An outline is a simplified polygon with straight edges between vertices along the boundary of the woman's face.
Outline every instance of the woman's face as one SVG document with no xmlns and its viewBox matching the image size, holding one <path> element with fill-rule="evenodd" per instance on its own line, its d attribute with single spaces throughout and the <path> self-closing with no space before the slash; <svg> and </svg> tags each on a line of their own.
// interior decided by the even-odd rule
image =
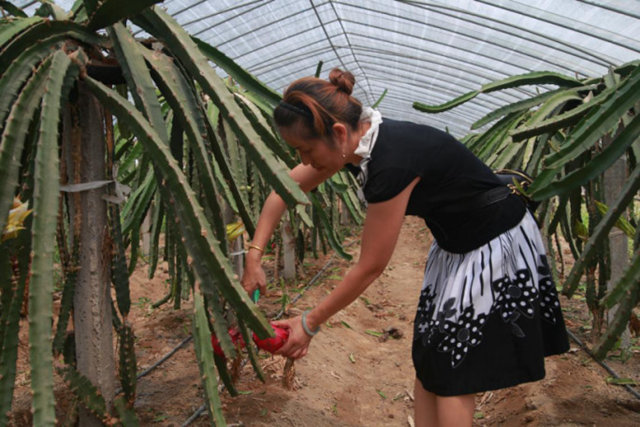
<svg viewBox="0 0 640 427">
<path fill-rule="evenodd" d="M 343 154 L 338 147 L 338 143 L 330 144 L 325 138 L 312 138 L 308 137 L 308 133 L 298 123 L 288 127 L 280 127 L 279 130 L 281 136 L 287 143 L 299 153 L 302 163 L 306 165 L 310 165 L 315 169 L 322 172 L 336 172 L 342 168 L 345 163 Z"/>
</svg>

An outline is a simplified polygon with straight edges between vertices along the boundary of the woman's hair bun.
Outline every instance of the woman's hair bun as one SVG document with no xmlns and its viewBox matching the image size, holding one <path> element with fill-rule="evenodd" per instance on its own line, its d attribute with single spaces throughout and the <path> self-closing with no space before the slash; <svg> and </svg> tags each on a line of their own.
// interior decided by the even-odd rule
<svg viewBox="0 0 640 427">
<path fill-rule="evenodd" d="M 347 71 L 343 71 L 335 67 L 329 74 L 329 81 L 334 85 L 338 87 L 338 89 L 344 92 L 349 95 L 351 95 L 353 88 L 355 84 L 355 78 L 351 72 Z"/>
</svg>

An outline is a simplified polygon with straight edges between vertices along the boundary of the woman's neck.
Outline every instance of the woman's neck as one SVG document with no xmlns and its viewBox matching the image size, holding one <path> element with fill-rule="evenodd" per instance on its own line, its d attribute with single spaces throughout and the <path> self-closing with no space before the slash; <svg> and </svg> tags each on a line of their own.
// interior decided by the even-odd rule
<svg viewBox="0 0 640 427">
<path fill-rule="evenodd" d="M 362 157 L 354 153 L 357 148 L 359 144 L 361 139 L 371 127 L 371 122 L 367 121 L 359 122 L 359 124 L 357 131 L 352 133 L 351 136 L 349 153 L 345 160 L 345 164 L 350 163 L 355 165 L 359 165 Z"/>
</svg>

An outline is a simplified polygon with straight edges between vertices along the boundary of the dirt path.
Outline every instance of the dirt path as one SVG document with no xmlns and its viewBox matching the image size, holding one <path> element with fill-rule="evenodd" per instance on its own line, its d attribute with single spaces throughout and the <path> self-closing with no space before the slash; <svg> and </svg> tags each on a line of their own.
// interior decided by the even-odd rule
<svg viewBox="0 0 640 427">
<path fill-rule="evenodd" d="M 412 392 L 414 375 L 410 355 L 413 317 L 430 237 L 422 221 L 409 217 L 403 226 L 397 248 L 387 269 L 358 300 L 333 318 L 313 341 L 308 355 L 295 363 L 296 375 L 296 390 L 287 390 L 281 383 L 284 362 L 282 358 L 262 355 L 261 363 L 268 378 L 266 385 L 257 380 L 249 363 L 240 372 L 237 387 L 242 394 L 235 398 L 223 397 L 225 416 L 231 426 L 408 426 L 413 412 Z M 607 384 L 605 372 L 581 351 L 573 348 L 568 354 L 547 359 L 547 377 L 543 381 L 527 384 L 511 389 L 479 394 L 476 399 L 476 426 L 640 426 L 640 403 L 619 387 Z M 162 365 L 138 381 L 135 408 L 142 425 L 180 426 L 203 404 L 203 394 L 191 341 Z M 139 371 L 151 365 L 190 335 L 191 304 L 188 300 L 178 311 L 166 304 L 157 309 L 151 309 L 151 302 L 159 300 L 167 290 L 166 271 L 159 270 L 153 280 L 148 280 L 146 267 L 142 266 L 133 276 L 131 282 L 133 307 L 129 319 L 134 325 Z M 29 405 L 27 336 L 21 333 L 19 371 L 12 425 L 29 425 Z M 325 275 L 288 310 L 292 314 L 314 306 L 338 281 L 351 263 L 335 259 Z M 278 311 L 278 291 L 260 301 L 269 316 Z M 640 357 L 635 353 L 625 367 L 635 380 L 640 381 Z M 329 255 L 306 266 L 307 281 L 330 259 Z M 394 327 L 403 335 L 399 338 L 383 340 L 375 335 Z M 564 302 L 568 310 L 584 310 L 584 302 L 570 303 Z M 191 425 L 210 425 L 206 413 L 193 421 Z M 359 247 L 357 243 L 348 247 L 356 260 Z M 58 394 L 65 394 L 64 385 L 58 380 Z"/>
<path fill-rule="evenodd" d="M 372 284 L 358 300 L 332 318 L 320 334 L 313 339 L 308 355 L 295 363 L 299 389 L 293 392 L 284 391 L 277 379 L 281 372 L 282 362 L 276 363 L 272 371 L 276 379 L 274 383 L 264 386 L 265 394 L 260 396 L 255 389 L 251 395 L 242 396 L 233 403 L 239 406 L 237 414 L 230 414 L 228 422 L 242 422 L 247 425 L 264 426 L 320 426 L 407 425 L 408 416 L 412 414 L 413 372 L 410 356 L 413 318 L 420 288 L 429 239 L 424 224 L 417 221 L 411 221 L 404 226 L 399 244 L 388 267 L 381 277 Z M 339 281 L 329 280 L 323 284 L 313 288 L 298 301 L 295 308 L 302 309 L 313 306 Z M 381 333 L 392 328 L 397 329 L 402 336 L 398 339 L 377 337 L 375 333 Z M 279 402 L 276 406 L 268 403 L 275 397 Z M 357 244 L 351 254 L 357 259 Z M 341 262 L 342 270 L 349 265 L 345 262 Z M 331 276 L 337 279 L 340 275 L 336 272 Z"/>
<path fill-rule="evenodd" d="M 285 391 L 278 381 L 283 362 L 274 361 L 270 368 L 274 382 L 258 386 L 248 371 L 244 378 L 246 387 L 253 392 L 229 403 L 229 422 L 256 426 L 408 426 L 413 412 L 412 390 L 414 373 L 410 357 L 413 317 L 421 282 L 430 237 L 422 221 L 410 218 L 404 224 L 397 248 L 387 269 L 356 302 L 330 320 L 331 329 L 326 327 L 313 341 L 308 356 L 295 363 L 300 388 L 293 392 Z M 542 381 L 526 384 L 510 389 L 478 394 L 475 424 L 479 426 L 583 426 L 640 426 L 640 403 L 620 388 L 606 383 L 606 373 L 582 351 L 573 348 L 568 354 L 547 359 L 547 377 Z M 295 306 L 301 310 L 315 305 L 336 282 L 330 280 L 308 292 Z M 366 331 L 383 331 L 393 326 L 404 334 L 401 338 L 382 341 Z M 357 260 L 357 249 L 351 252 Z M 637 354 L 633 363 L 639 365 Z M 348 268 L 348 264 L 343 262 L 341 267 Z"/>
</svg>

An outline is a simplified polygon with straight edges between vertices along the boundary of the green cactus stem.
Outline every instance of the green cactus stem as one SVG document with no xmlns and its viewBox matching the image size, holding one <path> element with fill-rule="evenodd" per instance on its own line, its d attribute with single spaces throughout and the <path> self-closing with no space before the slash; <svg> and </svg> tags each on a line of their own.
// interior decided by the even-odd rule
<svg viewBox="0 0 640 427">
<path fill-rule="evenodd" d="M 149 156 L 153 157 L 155 166 L 162 179 L 160 187 L 163 192 L 163 199 L 169 201 L 174 200 L 174 204 L 166 203 L 176 213 L 175 217 L 180 228 L 183 239 L 190 256 L 190 265 L 202 281 L 203 289 L 212 292 L 216 287 L 231 304 L 239 316 L 244 317 L 258 335 L 264 337 L 269 336 L 270 328 L 264 316 L 251 300 L 234 277 L 230 263 L 220 250 L 209 225 L 203 215 L 204 211 L 198 202 L 184 175 L 173 158 L 167 145 L 162 143 L 160 138 L 141 114 L 116 92 L 106 87 L 101 83 L 87 76 L 85 80 L 95 95 L 122 121 L 127 123 L 139 136 L 139 141 L 144 145 Z"/>
<path fill-rule="evenodd" d="M 135 336 L 130 324 L 124 323 L 119 330 L 119 372 L 120 380 L 126 401 L 132 408 L 136 395 L 137 367 L 135 349 Z"/>
<path fill-rule="evenodd" d="M 194 292 L 194 319 L 193 323 L 194 327 L 194 341 L 199 366 L 203 384 L 207 398 L 207 407 L 213 422 L 217 426 L 227 426 L 221 409 L 222 407 L 218 391 L 218 385 L 213 354 L 213 349 L 211 343 L 211 336 L 205 311 L 204 302 L 202 296 L 197 288 Z"/>
<path fill-rule="evenodd" d="M 29 331 L 31 374 L 31 385 L 33 392 L 33 423 L 40 426 L 55 425 L 55 402 L 53 392 L 53 371 L 51 329 L 53 314 L 52 296 L 54 287 L 53 260 L 54 245 L 56 234 L 59 192 L 58 127 L 64 79 L 68 69 L 72 66 L 72 62 L 63 51 L 57 51 L 53 56 L 51 68 L 45 85 L 47 89 L 42 100 L 40 123 L 40 133 L 36 158 L 34 197 L 34 210 L 32 232 L 32 250 L 29 304 Z"/>
<path fill-rule="evenodd" d="M 39 105 L 45 89 L 46 76 L 51 65 L 51 55 L 39 67 L 27 83 L 12 108 L 1 135 L 0 150 L 0 230 L 4 230 L 6 224 L 8 212 L 12 202 L 16 187 L 18 183 L 17 178 L 20 156 L 23 150 L 25 140 L 31 121 L 24 118 L 32 118 Z"/>
</svg>

